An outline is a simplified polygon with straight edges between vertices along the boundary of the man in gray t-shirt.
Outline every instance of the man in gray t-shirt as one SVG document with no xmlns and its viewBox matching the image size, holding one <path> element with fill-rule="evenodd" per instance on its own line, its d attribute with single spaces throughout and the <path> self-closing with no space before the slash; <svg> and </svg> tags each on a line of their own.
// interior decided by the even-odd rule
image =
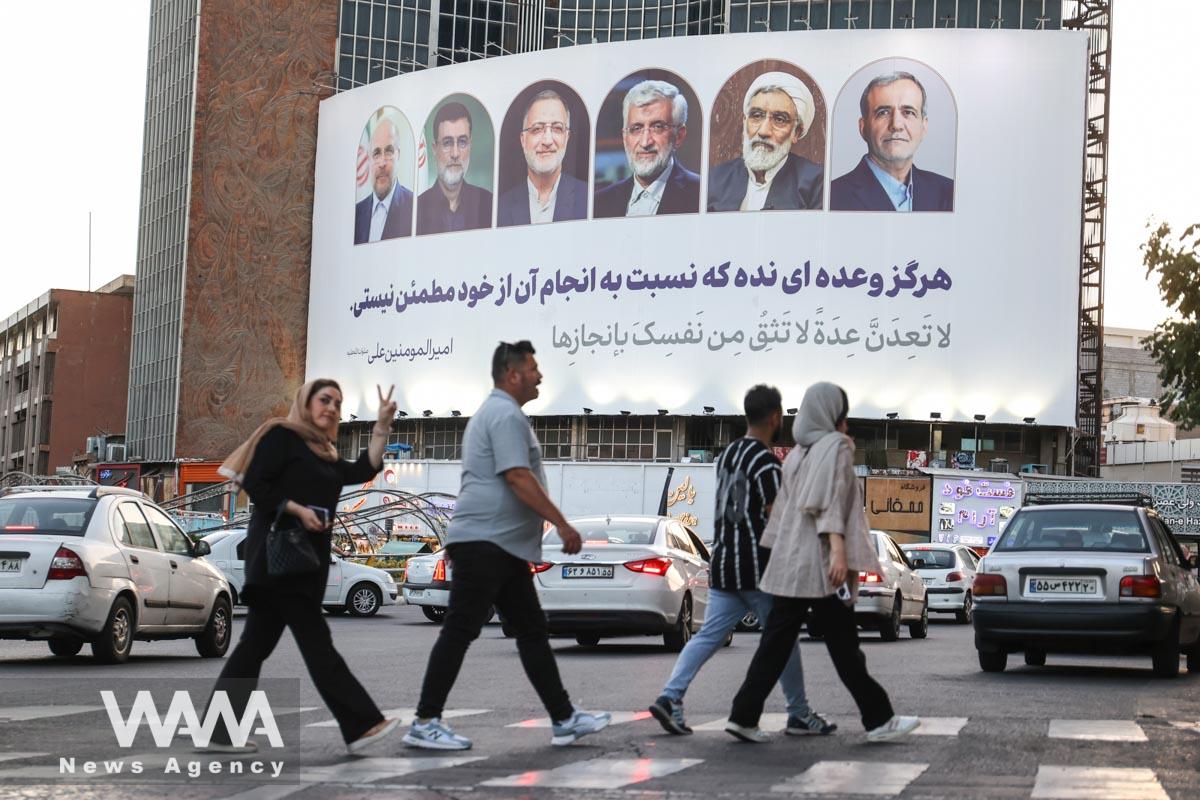
<svg viewBox="0 0 1200 800">
<path fill-rule="evenodd" d="M 493 355 L 492 372 L 495 388 L 468 423 L 464 436 L 461 490 L 448 532 L 446 549 L 451 578 L 449 604 L 439 637 L 431 652 L 414 721 L 403 742 L 413 747 L 444 750 L 469 750 L 472 741 L 456 734 L 439 719 L 471 642 L 477 638 L 494 605 L 516 640 L 523 668 L 551 717 L 553 745 L 565 745 L 604 728 L 612 716 L 606 713 L 591 714 L 575 709 L 562 685 L 554 655 L 549 645 L 547 624 L 534 587 L 530 562 L 540 562 L 543 519 L 556 526 L 565 554 L 579 553 L 583 540 L 547 495 L 538 441 L 520 407 L 538 396 L 542 376 L 529 341 L 512 343 L 501 343 Z"/>
</svg>

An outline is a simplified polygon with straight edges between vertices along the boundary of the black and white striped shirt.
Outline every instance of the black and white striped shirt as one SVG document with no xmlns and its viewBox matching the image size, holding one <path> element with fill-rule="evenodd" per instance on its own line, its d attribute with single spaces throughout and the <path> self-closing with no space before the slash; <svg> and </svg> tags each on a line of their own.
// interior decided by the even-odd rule
<svg viewBox="0 0 1200 800">
<path fill-rule="evenodd" d="M 781 478 L 781 462 L 767 446 L 757 439 L 745 437 L 730 444 L 722 453 L 716 463 L 717 493 L 714 525 L 715 537 L 711 563 L 711 588 L 733 591 L 756 589 L 770 551 L 758 545 L 766 523 L 766 510 L 774 501 L 779 490 Z"/>
</svg>

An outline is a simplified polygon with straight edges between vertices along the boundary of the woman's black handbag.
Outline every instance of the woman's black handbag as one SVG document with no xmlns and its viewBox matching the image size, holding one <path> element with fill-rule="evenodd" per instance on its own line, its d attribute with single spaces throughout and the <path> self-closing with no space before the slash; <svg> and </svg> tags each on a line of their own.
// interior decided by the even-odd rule
<svg viewBox="0 0 1200 800">
<path fill-rule="evenodd" d="M 279 516 L 277 516 L 268 532 L 266 542 L 266 552 L 267 572 L 270 577 L 292 577 L 311 574 L 319 570 L 322 564 L 313 546 L 311 533 L 302 527 L 283 529 L 278 528 Z"/>
</svg>

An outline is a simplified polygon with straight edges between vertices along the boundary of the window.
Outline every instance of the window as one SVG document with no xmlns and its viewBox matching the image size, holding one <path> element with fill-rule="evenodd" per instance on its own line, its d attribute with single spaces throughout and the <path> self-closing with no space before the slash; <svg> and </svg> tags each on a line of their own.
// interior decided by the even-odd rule
<svg viewBox="0 0 1200 800">
<path fill-rule="evenodd" d="M 8 534 L 17 535 L 24 533 L 42 532 L 63 535 L 83 536 L 97 501 L 88 499 L 42 498 L 16 495 L 0 499 L 0 535 Z"/>
<path fill-rule="evenodd" d="M 182 555 L 192 555 L 192 550 L 189 540 L 175 525 L 168 516 L 152 506 L 143 506 L 145 513 L 163 545 L 163 549 L 167 552 Z"/>
<path fill-rule="evenodd" d="M 933 569 L 953 569 L 957 563 L 956 556 L 953 551 L 945 549 L 935 549 L 913 548 L 905 551 L 910 560 L 920 559 L 924 561 L 924 568 Z"/>
<path fill-rule="evenodd" d="M 590 460 L 633 460 L 652 461 L 658 458 L 665 460 L 670 459 L 670 446 L 671 422 L 665 416 L 588 416 L 586 420 L 586 438 L 585 457 Z M 660 441 L 659 434 L 666 434 L 665 441 Z"/>
<path fill-rule="evenodd" d="M 575 527 L 585 542 L 600 542 L 612 544 L 646 545 L 653 544 L 658 523 L 656 520 L 650 521 L 613 518 L 574 523 Z M 543 546 L 561 545 L 561 540 L 556 529 L 552 528 L 543 537 Z"/>
<path fill-rule="evenodd" d="M 158 549 L 148 522 L 135 502 L 123 502 L 117 506 L 118 513 L 122 520 L 124 531 L 118 534 L 120 541 L 131 546 L 149 549 Z"/>
<path fill-rule="evenodd" d="M 428 421 L 424 433 L 424 458 L 434 460 L 440 459 L 449 460 L 461 458 L 463 434 L 465 430 L 466 420 L 455 418 Z"/>
<path fill-rule="evenodd" d="M 531 419 L 532 428 L 541 445 L 542 458 L 547 459 L 572 459 L 572 421 L 570 417 L 558 416 L 550 417 L 535 417 Z"/>
<path fill-rule="evenodd" d="M 243 536 L 237 544 L 235 550 L 236 557 L 238 561 L 245 561 L 245 549 L 247 544 L 248 538 L 247 536 Z"/>
<path fill-rule="evenodd" d="M 1102 550 L 1118 552 L 1150 552 L 1137 512 L 1125 510 L 1064 509 L 1048 510 L 1024 509 L 1016 514 L 994 547 L 998 551 L 1043 550 L 1059 551 Z"/>
</svg>

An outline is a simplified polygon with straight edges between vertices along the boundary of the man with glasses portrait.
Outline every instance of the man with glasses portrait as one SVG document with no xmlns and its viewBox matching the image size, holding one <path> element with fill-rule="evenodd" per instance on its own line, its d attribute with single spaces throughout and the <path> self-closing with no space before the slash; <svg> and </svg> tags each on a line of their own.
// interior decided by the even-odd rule
<svg viewBox="0 0 1200 800">
<path fill-rule="evenodd" d="M 526 166 L 526 179 L 499 196 L 498 227 L 583 219 L 587 216 L 587 183 L 563 171 L 571 130 L 570 112 L 563 98 L 554 89 L 545 89 L 534 95 L 522 119 L 520 142 Z"/>
<path fill-rule="evenodd" d="M 815 115 L 815 105 L 811 91 L 798 77 L 782 72 L 767 72 L 755 79 L 745 94 L 743 102 L 742 156 L 713 167 L 708 183 L 708 211 L 749 211 L 791 209 L 821 209 L 823 200 L 823 167 L 790 151 L 809 131 Z"/>
<path fill-rule="evenodd" d="M 594 218 L 643 216 L 699 212 L 700 176 L 686 169 L 677 159 L 677 151 L 686 138 L 688 103 L 677 87 L 664 81 L 645 80 L 632 87 L 623 100 L 621 133 L 626 156 L 633 175 L 599 191 L 595 195 Z"/>
<path fill-rule="evenodd" d="M 399 137 L 395 124 L 385 117 L 378 122 L 371 133 L 369 153 L 370 165 L 371 194 L 356 204 L 354 242 L 358 244 L 408 236 L 412 233 L 413 192 L 399 183 L 396 174 L 397 158 L 408 155 L 399 153 Z"/>
<path fill-rule="evenodd" d="M 492 219 L 492 192 L 466 182 L 470 161 L 472 141 L 472 120 L 468 109 L 460 102 L 449 102 L 439 108 L 435 115 L 433 127 L 434 133 L 433 149 L 437 167 L 437 179 L 434 185 L 419 196 L 417 210 L 417 235 L 467 230 L 490 227 Z"/>
</svg>

